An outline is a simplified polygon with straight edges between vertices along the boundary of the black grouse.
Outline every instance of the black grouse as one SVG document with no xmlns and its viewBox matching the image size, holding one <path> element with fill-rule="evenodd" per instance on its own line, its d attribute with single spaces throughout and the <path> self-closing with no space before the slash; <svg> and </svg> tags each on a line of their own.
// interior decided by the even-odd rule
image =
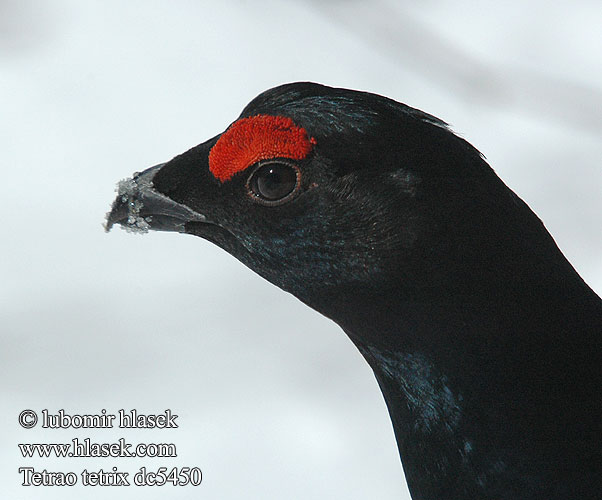
<svg viewBox="0 0 602 500">
<path fill-rule="evenodd" d="M 132 230 L 170 230 L 196 235 L 217 244 L 260 275 L 339 324 L 372 367 L 387 404 L 409 488 L 414 500 L 578 500 L 602 500 L 602 301 L 576 273 L 536 215 L 495 174 L 477 150 L 433 116 L 378 95 L 308 83 L 293 83 L 270 89 L 252 100 L 225 132 L 164 163 L 120 183 L 106 229 L 117 223 Z"/>
</svg>

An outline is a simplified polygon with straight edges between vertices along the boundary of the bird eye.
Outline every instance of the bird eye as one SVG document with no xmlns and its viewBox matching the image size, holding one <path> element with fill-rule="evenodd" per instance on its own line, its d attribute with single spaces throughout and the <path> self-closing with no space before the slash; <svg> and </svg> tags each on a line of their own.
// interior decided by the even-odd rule
<svg viewBox="0 0 602 500">
<path fill-rule="evenodd" d="M 297 192 L 300 185 L 300 171 L 296 165 L 280 161 L 260 164 L 254 171 L 250 177 L 247 186 L 250 194 L 254 200 L 267 205 L 277 205 L 289 200 Z"/>
</svg>

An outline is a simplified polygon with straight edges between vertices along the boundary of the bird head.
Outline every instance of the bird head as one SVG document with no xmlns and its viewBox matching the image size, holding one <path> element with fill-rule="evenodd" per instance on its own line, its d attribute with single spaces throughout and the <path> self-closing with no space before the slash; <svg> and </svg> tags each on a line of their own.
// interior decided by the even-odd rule
<svg viewBox="0 0 602 500">
<path fill-rule="evenodd" d="M 463 224 L 466 214 L 478 213 L 484 221 L 502 185 L 476 149 L 450 131 L 446 124 L 433 116 L 378 95 L 308 83 L 291 83 L 271 89 L 257 96 L 224 132 L 161 165 L 150 168 L 120 183 L 117 197 L 107 219 L 107 230 L 117 223 L 130 230 L 165 230 L 193 234 L 217 244 L 262 276 L 329 316 L 336 316 L 326 305 L 346 293 L 371 295 L 395 288 L 414 296 L 428 290 L 443 290 L 445 283 L 458 283 L 457 271 L 464 266 L 469 254 L 458 255 L 464 238 L 487 240 L 492 230 L 491 224 Z"/>
</svg>

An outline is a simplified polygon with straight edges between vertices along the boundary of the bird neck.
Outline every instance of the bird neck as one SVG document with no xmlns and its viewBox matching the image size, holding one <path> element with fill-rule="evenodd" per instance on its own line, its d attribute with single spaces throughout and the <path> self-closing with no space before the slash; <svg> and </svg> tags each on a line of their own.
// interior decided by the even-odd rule
<svg viewBox="0 0 602 500">
<path fill-rule="evenodd" d="M 450 294 L 427 296 L 400 290 L 338 292 L 329 304 L 330 317 L 340 324 L 374 371 L 389 411 L 408 484 L 414 500 L 538 498 L 525 493 L 537 491 L 545 484 L 556 481 L 560 484 L 549 488 L 549 498 L 562 498 L 562 477 L 580 477 L 575 465 L 580 462 L 578 455 L 598 456 L 601 442 L 594 412 L 586 413 L 584 401 L 601 401 L 592 390 L 591 373 L 599 373 L 599 335 L 602 330 L 602 309 L 600 300 L 591 291 L 568 286 L 562 291 L 532 290 L 528 295 L 454 296 Z"/>
<path fill-rule="evenodd" d="M 448 377 L 423 354 L 383 350 L 374 347 L 360 346 L 360 351 L 373 369 L 387 405 L 391 419 L 409 488 L 415 500 L 428 500 L 442 498 L 456 498 L 453 493 L 455 483 L 463 479 L 474 444 L 473 438 L 461 429 L 463 396 L 451 383 Z M 475 478 L 468 478 L 473 483 Z"/>
</svg>

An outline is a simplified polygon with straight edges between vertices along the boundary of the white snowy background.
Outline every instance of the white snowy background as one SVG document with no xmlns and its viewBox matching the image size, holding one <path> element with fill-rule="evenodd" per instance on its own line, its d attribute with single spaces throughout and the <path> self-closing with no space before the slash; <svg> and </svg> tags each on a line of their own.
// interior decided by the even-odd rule
<svg viewBox="0 0 602 500">
<path fill-rule="evenodd" d="M 119 179 L 169 158 L 221 132 L 257 93 L 284 82 L 307 80 L 380 93 L 441 117 L 485 154 L 501 178 L 534 208 L 582 276 L 598 292 L 602 291 L 602 29 L 602 5 L 598 0 L 567 2 L 386 1 L 146 1 L 4 0 L 0 2 L 0 148 L 2 216 L 0 282 L 0 496 L 5 499 L 177 498 L 226 499 L 324 498 L 393 500 L 408 496 L 387 411 L 371 371 L 338 327 L 252 273 L 223 251 L 195 237 L 162 233 L 139 236 L 117 230 L 105 235 L 101 225 Z M 19 466 L 52 471 L 152 470 L 161 466 L 200 467 L 205 475 L 201 487 L 22 487 Z M 115 413 L 121 408 L 156 414 L 169 408 L 179 416 L 176 430 L 24 430 L 16 423 L 20 410 L 64 409 L 71 414 Z M 101 442 L 176 443 L 178 458 L 60 459 L 24 459 L 16 444 L 68 442 L 75 437 Z"/>
</svg>

